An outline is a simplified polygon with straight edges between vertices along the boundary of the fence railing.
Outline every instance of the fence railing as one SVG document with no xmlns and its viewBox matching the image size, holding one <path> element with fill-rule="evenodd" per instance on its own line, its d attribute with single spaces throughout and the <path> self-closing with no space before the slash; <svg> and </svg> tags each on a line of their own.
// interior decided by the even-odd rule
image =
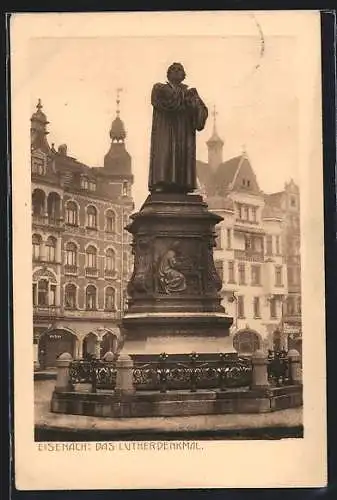
<svg viewBox="0 0 337 500">
<path fill-rule="evenodd" d="M 177 360 L 174 356 L 162 353 L 159 357 L 144 363 L 135 357 L 132 370 L 133 384 L 137 391 L 143 390 L 165 392 L 169 390 L 187 390 L 194 392 L 200 389 L 214 389 L 223 390 L 237 388 L 248 388 L 252 386 L 253 367 L 252 360 L 230 353 L 212 355 L 212 359 L 203 360 L 197 353 L 191 353 L 182 361 Z M 99 389 L 114 390 L 116 386 L 117 372 L 116 361 L 109 361 L 93 359 L 91 360 L 73 360 L 69 367 L 69 380 L 73 386 L 84 383 L 91 384 L 91 389 L 94 393 Z M 268 381 L 271 386 L 280 386 L 290 383 L 289 362 L 286 352 L 279 352 L 269 351 L 266 361 L 267 367 Z"/>
</svg>

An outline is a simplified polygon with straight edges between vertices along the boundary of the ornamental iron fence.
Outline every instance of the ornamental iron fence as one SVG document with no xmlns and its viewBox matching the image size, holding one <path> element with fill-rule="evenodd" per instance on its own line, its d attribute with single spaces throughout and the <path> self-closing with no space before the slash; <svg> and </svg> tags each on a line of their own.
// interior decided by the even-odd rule
<svg viewBox="0 0 337 500">
<path fill-rule="evenodd" d="M 238 388 L 249 388 L 252 384 L 253 368 L 252 359 L 241 357 L 235 353 L 226 353 L 214 354 L 206 358 L 194 352 L 181 358 L 163 353 L 156 357 L 152 357 L 144 362 L 144 357 L 135 357 L 133 367 L 133 383 L 136 391 L 148 390 L 164 393 L 170 390 L 188 390 L 195 393 L 198 389 L 217 389 L 221 391 Z M 71 362 L 69 369 L 69 378 L 72 385 L 87 383 L 92 385 L 92 393 L 99 389 L 114 390 L 116 386 L 117 370 L 116 361 L 107 361 L 95 359 L 88 360 L 75 360 Z M 266 361 L 269 383 L 273 386 L 280 386 L 290 383 L 289 370 L 289 364 L 286 352 L 269 351 Z"/>
</svg>

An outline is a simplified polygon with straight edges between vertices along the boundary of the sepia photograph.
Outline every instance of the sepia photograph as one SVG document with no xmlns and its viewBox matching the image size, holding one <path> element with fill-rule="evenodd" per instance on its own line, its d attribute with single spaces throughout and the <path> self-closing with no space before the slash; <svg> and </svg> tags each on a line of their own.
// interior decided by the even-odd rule
<svg viewBox="0 0 337 500">
<path fill-rule="evenodd" d="M 17 488 L 27 489 L 108 488 L 303 486 L 325 485 L 325 363 L 324 262 L 321 121 L 320 30 L 319 12 L 246 12 L 234 13 L 16 14 L 11 17 L 14 331 L 15 434 Z M 235 474 L 224 477 L 218 464 L 230 453 Z M 99 474 L 76 481 L 74 469 L 82 472 L 92 464 L 100 469 Z M 198 478 L 195 463 L 202 470 L 204 460 L 216 465 L 209 478 Z M 237 465 L 253 460 L 253 470 L 242 480 Z M 146 473 L 131 473 L 131 465 L 143 462 Z M 157 461 L 166 463 L 164 475 L 156 478 Z M 102 477 L 113 466 L 117 477 Z M 61 470 L 57 477 L 48 471 L 51 465 Z M 33 468 L 40 467 L 46 472 L 37 476 Z M 187 469 L 183 478 L 179 473 L 179 464 Z M 310 50 L 310 62 L 302 57 Z"/>
</svg>

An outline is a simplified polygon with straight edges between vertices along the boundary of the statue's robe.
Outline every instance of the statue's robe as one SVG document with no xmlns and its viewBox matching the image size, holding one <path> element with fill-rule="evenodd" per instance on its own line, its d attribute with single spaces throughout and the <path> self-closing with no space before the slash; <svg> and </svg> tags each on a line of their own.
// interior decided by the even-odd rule
<svg viewBox="0 0 337 500">
<path fill-rule="evenodd" d="M 157 190 L 187 193 L 197 188 L 196 175 L 196 130 L 200 131 L 204 128 L 208 114 L 207 108 L 196 92 L 192 93 L 186 85 L 181 84 L 174 87 L 168 83 L 166 84 L 156 83 L 152 90 L 151 100 L 153 108 L 153 113 L 149 178 L 149 188 L 151 192 Z"/>
</svg>

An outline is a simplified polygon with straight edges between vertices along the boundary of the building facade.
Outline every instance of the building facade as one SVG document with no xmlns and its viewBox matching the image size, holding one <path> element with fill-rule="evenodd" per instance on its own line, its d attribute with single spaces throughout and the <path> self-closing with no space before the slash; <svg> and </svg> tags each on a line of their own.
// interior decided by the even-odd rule
<svg viewBox="0 0 337 500">
<path fill-rule="evenodd" d="M 301 267 L 300 226 L 300 193 L 299 188 L 292 179 L 289 183 L 285 183 L 284 190 L 267 196 L 267 203 L 281 211 L 284 222 L 284 229 L 282 235 L 282 240 L 283 250 L 287 271 L 288 293 L 287 299 L 284 305 L 283 324 L 283 328 L 288 336 L 289 347 L 294 348 L 301 352 L 302 348 L 301 302 Z"/>
<path fill-rule="evenodd" d="M 300 276 L 299 251 L 299 191 L 292 181 L 281 194 L 267 196 L 260 190 L 256 176 L 246 152 L 226 161 L 222 159 L 223 142 L 217 134 L 215 120 L 213 134 L 207 142 L 208 152 L 208 163 L 197 161 L 199 190 L 206 198 L 209 208 L 223 217 L 223 221 L 217 227 L 217 241 L 214 256 L 217 269 L 223 281 L 222 295 L 224 308 L 234 319 L 230 337 L 226 349 L 248 354 L 257 349 L 288 349 L 290 328 L 286 326 L 289 321 L 300 321 L 300 297 L 299 284 Z M 292 310 L 290 304 L 294 304 Z"/>
<path fill-rule="evenodd" d="M 132 266 L 132 259 L 129 234 L 125 229 L 134 206 L 131 190 L 133 182 L 131 158 L 125 147 L 126 132 L 118 111 L 110 129 L 111 146 L 104 158 L 104 167 L 92 168 L 69 156 L 66 145 L 60 145 L 57 150 L 47 140 L 47 120 L 39 100 L 36 111 L 31 118 L 31 175 L 32 197 L 32 290 L 35 366 L 42 368 L 53 367 L 58 354 L 67 351 L 74 357 L 82 357 L 91 354 L 101 357 L 109 350 L 116 351 L 120 336 L 119 323 L 126 307 L 125 292 L 127 282 Z"/>
</svg>

